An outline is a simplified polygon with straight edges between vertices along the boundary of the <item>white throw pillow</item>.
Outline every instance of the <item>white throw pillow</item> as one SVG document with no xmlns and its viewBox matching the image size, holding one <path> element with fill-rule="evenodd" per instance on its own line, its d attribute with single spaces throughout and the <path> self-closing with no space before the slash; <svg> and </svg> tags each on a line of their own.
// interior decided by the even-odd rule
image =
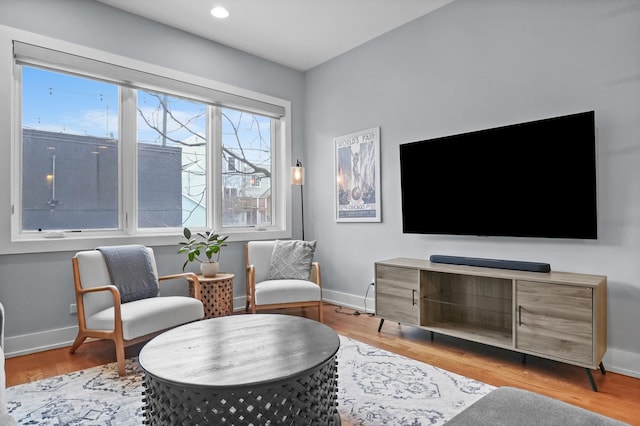
<svg viewBox="0 0 640 426">
<path fill-rule="evenodd" d="M 311 267 L 316 246 L 317 241 L 287 240 L 276 240 L 267 274 L 267 280 L 286 279 L 295 279 L 306 280 L 310 279 Z"/>
</svg>

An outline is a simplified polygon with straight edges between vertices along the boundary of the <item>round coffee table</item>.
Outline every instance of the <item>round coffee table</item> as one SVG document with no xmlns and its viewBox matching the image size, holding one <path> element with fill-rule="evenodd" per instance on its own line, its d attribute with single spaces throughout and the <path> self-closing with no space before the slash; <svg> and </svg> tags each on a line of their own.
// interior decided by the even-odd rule
<svg viewBox="0 0 640 426">
<path fill-rule="evenodd" d="M 222 424 L 239 425 L 341 425 L 337 407 L 337 367 L 336 356 L 340 343 L 338 334 L 326 325 L 306 318 L 277 314 L 243 314 L 204 320 L 177 327 L 150 340 L 140 351 L 139 362 L 144 372 L 144 384 L 145 390 L 144 413 L 147 424 L 160 425 Z"/>
</svg>

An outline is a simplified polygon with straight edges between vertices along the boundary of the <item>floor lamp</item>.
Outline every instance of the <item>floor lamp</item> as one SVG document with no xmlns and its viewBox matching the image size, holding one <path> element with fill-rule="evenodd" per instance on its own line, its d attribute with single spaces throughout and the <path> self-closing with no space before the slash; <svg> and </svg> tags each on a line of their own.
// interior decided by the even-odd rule
<svg viewBox="0 0 640 426">
<path fill-rule="evenodd" d="M 303 196 L 304 174 L 304 169 L 299 159 L 296 161 L 296 166 L 291 168 L 291 181 L 292 185 L 300 186 L 301 198 L 301 211 L 302 233 L 302 240 L 305 240 L 304 233 L 304 205 Z"/>
</svg>

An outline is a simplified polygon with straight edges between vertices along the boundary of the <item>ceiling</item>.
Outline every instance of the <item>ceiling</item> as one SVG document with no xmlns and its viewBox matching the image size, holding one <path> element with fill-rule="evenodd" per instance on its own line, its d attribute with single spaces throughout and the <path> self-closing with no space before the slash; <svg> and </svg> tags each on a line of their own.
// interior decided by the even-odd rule
<svg viewBox="0 0 640 426">
<path fill-rule="evenodd" d="M 97 0 L 103 3 L 191 33 L 301 71 L 305 71 L 358 46 L 378 36 L 452 2 L 451 0 L 251 0 Z M 222 20 L 211 17 L 210 11 L 213 6 L 224 6 L 231 13 L 227 19 Z"/>
</svg>

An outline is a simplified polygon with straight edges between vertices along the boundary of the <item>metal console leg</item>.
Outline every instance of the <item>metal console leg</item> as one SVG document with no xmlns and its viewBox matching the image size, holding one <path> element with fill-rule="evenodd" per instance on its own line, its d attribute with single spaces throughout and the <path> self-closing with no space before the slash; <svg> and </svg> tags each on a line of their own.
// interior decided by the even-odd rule
<svg viewBox="0 0 640 426">
<path fill-rule="evenodd" d="M 591 387 L 594 392 L 597 392 L 598 390 L 594 380 L 590 369 L 589 368 L 585 368 L 586 373 L 590 383 Z"/>
<path fill-rule="evenodd" d="M 585 368 L 586 373 L 593 391 L 597 392 L 598 390 L 594 380 L 592 374 L 591 370 L 589 368 Z M 602 362 L 601 361 L 598 367 L 603 375 L 606 374 L 606 370 Z"/>
</svg>

